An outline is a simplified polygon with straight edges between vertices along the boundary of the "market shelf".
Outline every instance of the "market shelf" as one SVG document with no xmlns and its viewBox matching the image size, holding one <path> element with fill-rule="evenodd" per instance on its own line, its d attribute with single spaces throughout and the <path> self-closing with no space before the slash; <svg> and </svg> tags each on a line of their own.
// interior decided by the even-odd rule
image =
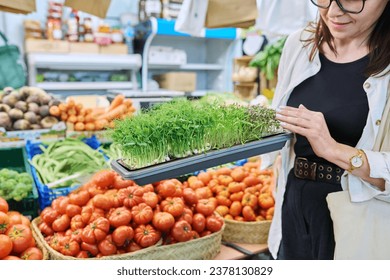
<svg viewBox="0 0 390 280">
<path fill-rule="evenodd" d="M 222 64 L 211 64 L 193 63 L 189 63 L 187 64 L 180 65 L 170 64 L 149 64 L 149 68 L 152 69 L 168 69 L 187 70 L 200 70 L 219 71 L 224 69 Z"/>
<path fill-rule="evenodd" d="M 101 89 L 110 90 L 114 90 L 129 89 L 133 88 L 132 82 L 43 82 L 41 83 L 37 83 L 36 86 L 43 89 L 47 91 L 54 90 L 103 90 Z"/>
<path fill-rule="evenodd" d="M 291 138 L 292 134 L 290 133 L 283 133 L 266 137 L 260 140 L 250 142 L 245 144 L 223 149 L 212 151 L 206 153 L 167 162 L 151 166 L 133 170 L 130 169 L 119 159 L 111 161 L 112 168 L 125 179 L 129 179 L 135 181 L 138 185 L 143 185 L 159 181 L 165 179 L 173 178 L 196 171 L 250 157 L 274 151 L 279 150 L 284 146 L 285 142 Z"/>
</svg>

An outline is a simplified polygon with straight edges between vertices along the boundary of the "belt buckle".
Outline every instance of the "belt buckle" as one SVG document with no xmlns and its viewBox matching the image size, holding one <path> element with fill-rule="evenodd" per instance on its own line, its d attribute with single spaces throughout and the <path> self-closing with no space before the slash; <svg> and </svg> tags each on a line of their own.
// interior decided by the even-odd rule
<svg viewBox="0 0 390 280">
<path fill-rule="evenodd" d="M 296 168 L 294 168 L 295 173 L 294 171 L 295 176 L 301 179 L 309 179 L 315 181 L 316 179 L 316 177 L 317 163 L 313 162 L 309 165 L 309 161 L 305 158 L 301 157 L 297 157 L 297 161 L 301 161 L 300 163 L 305 162 L 307 163 L 308 168 L 308 175 L 304 176 L 298 174 L 298 172 L 296 172 Z M 305 165 L 305 163 L 303 163 L 303 168 Z M 299 165 L 299 163 L 296 163 L 297 164 Z M 297 167 L 301 168 L 299 166 Z"/>
</svg>

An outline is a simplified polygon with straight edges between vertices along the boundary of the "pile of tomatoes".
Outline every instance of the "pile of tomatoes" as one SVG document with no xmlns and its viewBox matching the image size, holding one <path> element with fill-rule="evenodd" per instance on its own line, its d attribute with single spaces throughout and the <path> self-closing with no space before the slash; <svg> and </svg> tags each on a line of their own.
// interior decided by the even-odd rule
<svg viewBox="0 0 390 280">
<path fill-rule="evenodd" d="M 273 188 L 275 184 L 274 174 L 272 169 L 260 170 L 260 160 L 253 162 L 248 162 L 241 166 L 230 168 L 225 167 L 218 169 L 200 173 L 196 176 L 189 177 L 187 183 L 190 188 L 199 196 L 206 198 L 215 197 L 217 204 L 215 211 L 226 219 L 241 221 L 255 221 L 272 220 L 274 211 L 274 207 Z"/>
<path fill-rule="evenodd" d="M 9 207 L 7 201 L 0 197 L 0 260 L 43 260 L 43 252 L 36 246 L 35 239 L 33 238 L 29 219 L 16 211 L 9 211 Z"/>
<path fill-rule="evenodd" d="M 105 170 L 95 174 L 89 182 L 67 196 L 59 197 L 52 201 L 52 204 L 41 212 L 38 226 L 50 247 L 64 255 L 79 258 L 99 257 L 132 252 L 154 245 L 160 241 L 164 244 L 170 244 L 192 240 L 221 230 L 224 222 L 222 217 L 215 213 L 217 206 L 216 197 L 204 198 L 199 196 L 190 188 L 185 188 L 185 184 L 175 179 L 161 181 L 155 184 L 139 186 L 130 180 L 124 180 L 113 171 Z"/>
</svg>

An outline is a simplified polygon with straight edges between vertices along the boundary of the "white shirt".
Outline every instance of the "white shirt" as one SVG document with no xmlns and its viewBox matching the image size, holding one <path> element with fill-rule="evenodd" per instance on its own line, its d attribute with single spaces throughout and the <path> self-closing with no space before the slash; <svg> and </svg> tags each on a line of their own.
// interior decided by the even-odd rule
<svg viewBox="0 0 390 280">
<path fill-rule="evenodd" d="M 390 65 L 381 73 L 388 73 L 383 76 L 378 75 L 370 77 L 365 81 L 363 87 L 367 95 L 368 100 L 369 110 L 366 124 L 356 148 L 363 149 L 367 156 L 368 162 L 370 166 L 370 177 L 377 178 L 383 178 L 385 181 L 385 191 L 382 192 L 375 187 L 355 176 L 345 172 L 341 180 L 341 185 L 344 190 L 349 189 L 352 201 L 356 202 L 368 200 L 374 197 L 390 202 L 390 152 L 373 152 L 372 150 L 379 127 L 379 120 L 381 120 L 386 101 L 390 77 L 389 71 Z M 304 47 L 304 43 L 300 39 L 305 39 L 312 34 L 301 30 L 290 35 L 287 40 L 281 56 L 278 72 L 278 82 L 273 100 L 272 107 L 276 108 L 282 105 L 286 105 L 288 99 L 294 88 L 308 78 L 318 73 L 321 67 L 318 51 L 313 60 L 309 62 L 310 46 Z M 277 188 L 275 195 L 276 199 L 274 217 L 271 226 L 268 239 L 269 250 L 274 258 L 276 259 L 282 237 L 281 228 L 281 211 L 287 178 L 288 172 L 292 169 L 295 156 L 293 149 L 294 139 L 287 142 L 281 151 L 282 163 L 278 178 Z"/>
</svg>

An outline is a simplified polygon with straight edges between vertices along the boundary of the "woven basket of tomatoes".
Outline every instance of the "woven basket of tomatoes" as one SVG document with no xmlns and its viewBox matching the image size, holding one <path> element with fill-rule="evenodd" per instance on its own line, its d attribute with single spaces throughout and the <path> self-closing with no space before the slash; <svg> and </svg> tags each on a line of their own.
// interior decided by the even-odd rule
<svg viewBox="0 0 390 280">
<path fill-rule="evenodd" d="M 274 209 L 274 199 L 272 193 L 275 180 L 273 169 L 260 170 L 260 161 L 246 163 L 242 166 L 237 166 L 233 168 L 224 167 L 217 169 L 199 173 L 198 175 L 188 178 L 188 185 L 202 196 L 207 197 L 212 195 L 216 199 L 217 205 L 215 211 L 221 215 L 224 219 L 225 225 L 222 238 L 225 241 L 241 243 L 267 243 L 268 235 Z"/>
<path fill-rule="evenodd" d="M 38 242 L 38 238 L 30 227 L 30 221 L 27 217 L 16 211 L 9 211 L 9 206 L 6 200 L 0 197 L 0 260 L 40 260 L 49 259 L 48 251 Z"/>
<path fill-rule="evenodd" d="M 215 199 L 198 199 L 194 192 L 188 193 L 181 182 L 175 179 L 161 181 L 154 184 L 139 186 L 130 180 L 124 180 L 113 171 L 103 170 L 95 174 L 90 181 L 68 195 L 56 198 L 49 207 L 45 208 L 37 218 L 33 220 L 32 227 L 42 244 L 49 252 L 51 259 L 70 260 L 87 258 L 101 259 L 211 259 L 219 253 L 224 221 L 220 215 L 214 212 L 217 206 Z"/>
</svg>

